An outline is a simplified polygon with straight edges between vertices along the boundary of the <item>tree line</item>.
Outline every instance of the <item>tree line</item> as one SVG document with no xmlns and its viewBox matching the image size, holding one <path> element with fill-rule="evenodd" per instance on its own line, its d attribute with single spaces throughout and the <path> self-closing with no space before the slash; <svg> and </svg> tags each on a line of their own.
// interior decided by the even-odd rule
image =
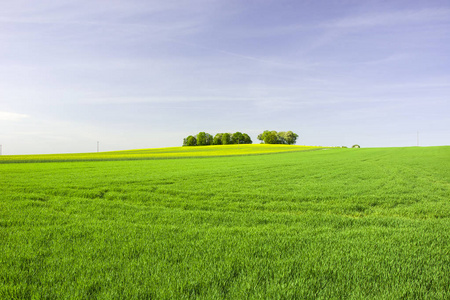
<svg viewBox="0 0 450 300">
<path fill-rule="evenodd" d="M 183 139 L 183 146 L 196 146 L 217 145 L 240 144 L 252 144 L 252 141 L 248 134 L 239 132 L 232 133 L 217 133 L 214 137 L 210 134 L 205 132 L 200 132 L 195 136 L 191 135 Z"/>
<path fill-rule="evenodd" d="M 239 132 L 232 133 L 217 133 L 214 137 L 210 134 L 205 132 L 199 132 L 196 136 L 191 135 L 183 139 L 183 146 L 196 146 L 217 145 L 240 144 L 252 144 L 252 141 L 248 134 Z M 292 145 L 296 143 L 298 136 L 297 134 L 291 131 L 281 132 L 265 130 L 263 133 L 259 134 L 257 138 L 263 143 L 268 144 L 283 144 Z"/>
<path fill-rule="evenodd" d="M 263 133 L 259 134 L 257 138 L 262 142 L 266 144 L 286 144 L 291 145 L 295 144 L 298 137 L 298 135 L 297 134 L 292 132 L 293 131 L 281 132 L 265 130 Z"/>
</svg>

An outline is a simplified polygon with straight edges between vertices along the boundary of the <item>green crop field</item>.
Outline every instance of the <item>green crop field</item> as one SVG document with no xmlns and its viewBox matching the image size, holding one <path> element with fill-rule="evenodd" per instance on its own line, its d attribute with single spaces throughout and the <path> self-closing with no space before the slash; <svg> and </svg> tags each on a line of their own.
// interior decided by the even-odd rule
<svg viewBox="0 0 450 300">
<path fill-rule="evenodd" d="M 7 157 L 0 164 L 0 299 L 339 299 L 450 299 L 450 147 L 347 149 L 285 152 L 267 155 L 241 155 L 266 152 L 260 145 L 248 145 L 248 153 L 227 157 L 227 151 L 238 151 L 234 147 L 161 149 L 164 155 L 174 157 L 188 156 L 192 158 L 133 160 L 78 161 L 92 158 L 55 158 L 69 162 L 34 163 L 51 159 Z M 211 152 L 208 157 L 196 158 L 195 151 Z"/>
</svg>

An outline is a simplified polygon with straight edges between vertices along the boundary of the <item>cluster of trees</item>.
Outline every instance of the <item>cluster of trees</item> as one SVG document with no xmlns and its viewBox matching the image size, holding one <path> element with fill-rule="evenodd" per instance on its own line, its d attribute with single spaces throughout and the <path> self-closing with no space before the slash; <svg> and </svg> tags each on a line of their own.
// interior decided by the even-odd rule
<svg viewBox="0 0 450 300">
<path fill-rule="evenodd" d="M 232 133 L 217 133 L 214 137 L 208 133 L 204 132 L 200 132 L 195 136 L 190 135 L 186 138 L 184 138 L 183 142 L 183 146 L 195 146 L 216 145 L 239 144 L 252 144 L 252 141 L 248 134 L 239 132 Z"/>
<path fill-rule="evenodd" d="M 214 137 L 210 134 L 205 132 L 200 132 L 195 136 L 191 135 L 183 139 L 183 146 L 197 146 L 216 145 L 239 144 L 252 144 L 252 141 L 248 134 L 239 132 L 232 133 L 217 133 Z M 267 130 L 257 136 L 257 138 L 263 143 L 268 144 L 286 144 L 291 145 L 295 144 L 298 137 L 299 136 L 291 131 L 282 132 L 272 131 Z"/>
<path fill-rule="evenodd" d="M 295 144 L 298 137 L 298 135 L 297 134 L 292 132 L 292 131 L 283 132 L 271 131 L 267 130 L 260 134 L 259 134 L 257 138 L 262 142 L 266 144 L 286 144 L 291 145 Z"/>
</svg>

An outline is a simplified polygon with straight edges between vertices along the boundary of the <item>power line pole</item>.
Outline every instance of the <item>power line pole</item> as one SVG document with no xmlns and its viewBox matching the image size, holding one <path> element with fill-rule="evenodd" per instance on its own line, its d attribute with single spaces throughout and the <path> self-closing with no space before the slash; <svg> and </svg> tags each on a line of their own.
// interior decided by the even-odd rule
<svg viewBox="0 0 450 300">
<path fill-rule="evenodd" d="M 417 131 L 417 146 L 419 146 L 419 131 Z"/>
<path fill-rule="evenodd" d="M 97 152 L 99 152 L 99 141 L 97 141 Z"/>
<path fill-rule="evenodd" d="M 0 155 L 2 155 L 2 145 L 0 145 Z"/>
</svg>

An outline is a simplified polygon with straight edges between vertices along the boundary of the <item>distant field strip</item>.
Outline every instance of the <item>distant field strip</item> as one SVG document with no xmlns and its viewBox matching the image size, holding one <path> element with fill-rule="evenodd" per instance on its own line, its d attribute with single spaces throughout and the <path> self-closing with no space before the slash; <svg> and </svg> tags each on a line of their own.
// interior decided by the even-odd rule
<svg viewBox="0 0 450 300">
<path fill-rule="evenodd" d="M 228 156 L 251 155 L 269 154 L 274 153 L 319 150 L 326 147 L 310 146 L 278 145 L 255 144 L 247 145 L 232 145 L 183 147 L 156 148 L 118 151 L 91 153 L 57 154 L 31 155 L 8 155 L 0 156 L 0 163 L 40 162 L 73 161 L 97 161 L 120 160 L 159 159 L 167 159 L 197 157 L 213 157 Z"/>
</svg>

